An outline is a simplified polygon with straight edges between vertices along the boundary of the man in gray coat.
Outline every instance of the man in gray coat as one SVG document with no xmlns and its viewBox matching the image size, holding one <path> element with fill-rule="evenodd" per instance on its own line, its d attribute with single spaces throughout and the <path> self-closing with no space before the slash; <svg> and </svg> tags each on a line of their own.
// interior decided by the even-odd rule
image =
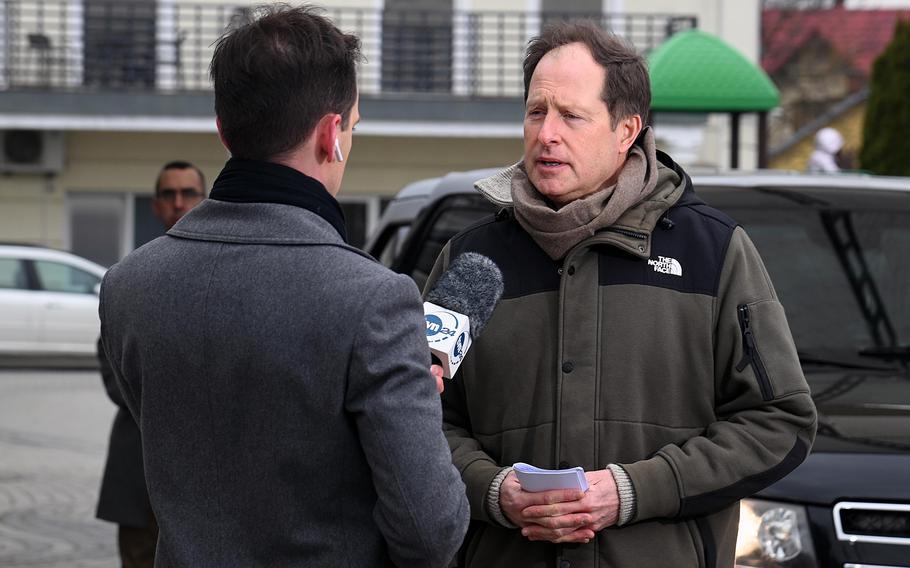
<svg viewBox="0 0 910 568">
<path fill-rule="evenodd" d="M 355 72 L 360 43 L 308 8 L 267 8 L 253 21 L 228 32 L 217 44 L 211 67 L 219 132 L 232 156 L 213 185 L 210 197 L 178 222 L 166 235 L 135 251 L 107 273 L 101 292 L 102 341 L 127 404 L 139 424 L 150 500 L 159 524 L 157 566 L 446 566 L 460 544 L 469 520 L 465 491 L 442 434 L 440 402 L 432 379 L 419 293 L 410 279 L 396 275 L 345 242 L 344 216 L 336 199 L 359 116 Z"/>
<path fill-rule="evenodd" d="M 123 568 L 150 568 L 154 566 L 158 532 L 158 527 L 149 502 L 143 467 L 141 441 L 138 426 L 127 408 L 99 339 L 98 346 L 99 368 L 105 390 L 117 409 L 109 439 L 108 453 L 100 490 L 96 514 L 97 518 L 118 524 L 118 550 Z M 203 172 L 193 164 L 183 161 L 170 161 L 163 166 L 156 179 L 152 211 L 167 231 L 184 215 L 205 198 L 205 178 Z"/>
</svg>

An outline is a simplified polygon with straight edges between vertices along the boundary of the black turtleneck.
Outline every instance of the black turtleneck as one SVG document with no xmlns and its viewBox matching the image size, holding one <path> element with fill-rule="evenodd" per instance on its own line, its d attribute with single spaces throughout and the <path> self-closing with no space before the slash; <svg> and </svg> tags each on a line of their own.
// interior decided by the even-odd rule
<svg viewBox="0 0 910 568">
<path fill-rule="evenodd" d="M 277 163 L 246 159 L 230 158 L 214 182 L 209 198 L 222 201 L 245 203 L 276 203 L 297 206 L 317 214 L 333 226 L 347 243 L 344 214 L 337 200 L 329 193 L 321 182 L 294 169 Z"/>
</svg>

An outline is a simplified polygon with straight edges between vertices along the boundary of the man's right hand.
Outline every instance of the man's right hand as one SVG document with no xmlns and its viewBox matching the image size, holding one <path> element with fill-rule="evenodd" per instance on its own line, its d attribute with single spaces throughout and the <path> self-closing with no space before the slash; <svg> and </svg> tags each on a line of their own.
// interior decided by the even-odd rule
<svg viewBox="0 0 910 568">
<path fill-rule="evenodd" d="M 585 496 L 584 492 L 576 490 L 557 490 L 541 492 L 528 492 L 523 490 L 514 472 L 509 472 L 500 488 L 500 507 L 505 516 L 513 523 L 522 528 L 522 534 L 532 540 L 545 540 L 556 543 L 578 542 L 585 543 L 594 537 L 594 531 L 585 527 L 594 521 L 590 514 L 580 513 L 551 516 L 529 516 L 523 513 L 529 506 L 550 505 L 580 500 Z M 537 525 L 529 532 L 528 526 Z"/>
<path fill-rule="evenodd" d="M 433 364 L 430 368 L 431 373 L 434 377 L 436 382 L 436 386 L 438 393 L 442 394 L 444 390 L 444 377 L 443 379 L 444 369 L 439 365 Z"/>
</svg>

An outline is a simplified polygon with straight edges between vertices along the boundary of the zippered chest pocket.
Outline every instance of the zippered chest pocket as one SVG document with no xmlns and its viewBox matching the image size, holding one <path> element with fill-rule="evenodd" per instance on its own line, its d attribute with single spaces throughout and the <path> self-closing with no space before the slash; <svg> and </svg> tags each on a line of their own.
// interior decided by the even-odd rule
<svg viewBox="0 0 910 568">
<path fill-rule="evenodd" d="M 796 392 L 807 390 L 805 381 L 782 306 L 778 301 L 766 300 L 749 304 L 742 304 L 737 307 L 737 316 L 741 333 L 743 356 L 736 366 L 737 372 L 743 372 L 747 367 L 751 367 L 758 383 L 763 400 L 768 401 Z"/>
</svg>

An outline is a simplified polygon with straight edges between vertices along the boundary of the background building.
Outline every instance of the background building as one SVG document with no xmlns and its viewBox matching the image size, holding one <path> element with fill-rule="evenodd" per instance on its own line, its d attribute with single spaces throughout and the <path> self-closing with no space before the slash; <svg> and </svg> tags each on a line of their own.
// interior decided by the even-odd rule
<svg viewBox="0 0 910 568">
<path fill-rule="evenodd" d="M 891 41 L 897 21 L 910 18 L 910 3 L 903 1 L 903 9 L 864 9 L 866 5 L 876 4 L 869 1 L 856 9 L 838 6 L 820 9 L 795 10 L 783 8 L 766 9 L 762 16 L 762 66 L 781 91 L 781 107 L 773 114 L 771 126 L 772 167 L 802 170 L 813 148 L 814 133 L 826 126 L 837 128 L 844 136 L 846 152 L 857 156 L 862 142 L 863 121 L 872 65 Z"/>
<path fill-rule="evenodd" d="M 184 159 L 199 164 L 211 182 L 227 157 L 215 134 L 212 97 L 207 72 L 213 43 L 231 21 L 246 18 L 254 2 L 226 3 L 207 0 L 5 0 L 0 11 L 0 241 L 30 242 L 66 249 L 108 265 L 160 233 L 148 206 L 157 169 L 167 160 Z M 590 14 L 647 53 L 679 30 L 699 28 L 719 36 L 754 61 L 758 61 L 760 7 L 758 0 L 552 0 L 334 0 L 323 4 L 338 26 L 361 36 L 367 60 L 359 72 L 362 120 L 341 195 L 355 245 L 361 243 L 380 213 L 384 201 L 409 181 L 457 170 L 510 164 L 521 157 L 521 64 L 525 44 L 548 18 Z M 658 137 L 685 162 L 716 167 L 726 166 L 727 122 L 726 116 L 657 116 Z M 744 119 L 742 165 L 754 166 L 754 122 Z"/>
</svg>

